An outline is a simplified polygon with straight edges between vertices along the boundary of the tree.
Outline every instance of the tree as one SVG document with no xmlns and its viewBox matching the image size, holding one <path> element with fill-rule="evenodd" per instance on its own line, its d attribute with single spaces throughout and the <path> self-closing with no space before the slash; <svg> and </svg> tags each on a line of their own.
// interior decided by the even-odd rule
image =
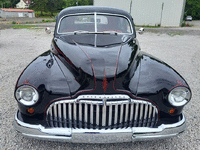
<svg viewBox="0 0 200 150">
<path fill-rule="evenodd" d="M 48 0 L 32 0 L 32 2 L 30 6 L 30 8 L 36 11 L 40 11 L 42 16 L 43 14 L 43 12 L 47 12 L 47 6 Z"/>
<path fill-rule="evenodd" d="M 76 6 L 79 5 L 77 6 L 88 5 L 93 5 L 93 0 L 65 0 L 66 6 L 68 7 L 72 6 Z"/>
<path fill-rule="evenodd" d="M 185 17 L 189 15 L 193 17 L 194 20 L 200 19 L 200 1 L 198 0 L 186 0 L 185 13 Z"/>
<path fill-rule="evenodd" d="M 10 0 L 10 6 L 11 8 L 15 8 L 17 3 L 21 2 L 19 1 L 21 0 Z"/>
<path fill-rule="evenodd" d="M 51 14 L 53 17 L 53 13 L 60 11 L 64 8 L 63 7 L 65 4 L 63 0 L 48 0 L 47 5 L 47 10 L 52 13 Z"/>
<path fill-rule="evenodd" d="M 0 4 L 2 8 L 9 8 L 10 6 L 10 2 L 11 4 L 10 0 L 0 0 Z"/>
</svg>

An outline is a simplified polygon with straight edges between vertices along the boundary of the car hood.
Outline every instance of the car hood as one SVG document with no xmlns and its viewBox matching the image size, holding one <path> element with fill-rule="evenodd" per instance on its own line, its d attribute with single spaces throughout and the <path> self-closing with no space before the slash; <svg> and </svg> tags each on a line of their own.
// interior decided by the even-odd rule
<svg viewBox="0 0 200 150">
<path fill-rule="evenodd" d="M 133 57 L 133 52 L 135 56 L 135 51 L 136 51 L 130 43 L 133 43 L 133 40 L 131 36 L 119 35 L 111 35 L 84 34 L 80 35 L 71 35 L 61 36 L 57 39 L 55 43 L 66 62 L 70 66 L 75 69 L 88 74 L 95 77 L 96 79 L 111 78 L 127 69 Z"/>
</svg>

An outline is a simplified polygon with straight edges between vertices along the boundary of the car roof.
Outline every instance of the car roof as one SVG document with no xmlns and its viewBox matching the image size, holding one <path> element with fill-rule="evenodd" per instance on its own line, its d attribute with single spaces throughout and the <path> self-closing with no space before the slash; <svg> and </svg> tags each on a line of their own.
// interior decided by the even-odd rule
<svg viewBox="0 0 200 150">
<path fill-rule="evenodd" d="M 116 14 L 125 16 L 131 20 L 132 20 L 132 19 L 131 15 L 127 12 L 123 10 L 115 8 L 102 6 L 75 6 L 73 7 L 69 7 L 64 9 L 59 13 L 58 18 L 59 19 L 63 17 L 64 16 L 72 14 L 83 13 L 90 13 L 94 12 L 105 13 Z"/>
</svg>

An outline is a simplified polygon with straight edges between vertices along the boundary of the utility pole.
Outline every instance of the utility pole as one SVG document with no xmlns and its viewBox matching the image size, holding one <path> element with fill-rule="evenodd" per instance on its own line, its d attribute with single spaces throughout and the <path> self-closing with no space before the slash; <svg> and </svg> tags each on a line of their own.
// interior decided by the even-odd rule
<svg viewBox="0 0 200 150">
<path fill-rule="evenodd" d="M 160 25 L 161 26 L 162 19 L 162 15 L 164 6 L 164 1 L 162 4 L 161 12 Z"/>
<path fill-rule="evenodd" d="M 132 0 L 131 0 L 130 7 L 130 14 L 131 16 L 132 4 Z"/>
</svg>

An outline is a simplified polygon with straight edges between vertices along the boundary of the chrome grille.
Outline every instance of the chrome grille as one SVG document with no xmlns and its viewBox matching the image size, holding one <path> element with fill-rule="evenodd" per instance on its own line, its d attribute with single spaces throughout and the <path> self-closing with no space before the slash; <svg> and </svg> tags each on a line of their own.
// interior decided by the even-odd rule
<svg viewBox="0 0 200 150">
<path fill-rule="evenodd" d="M 97 95 L 88 95 L 84 96 L 79 96 L 77 99 L 63 100 L 52 103 L 47 110 L 46 114 L 46 118 L 47 122 L 50 127 L 62 127 L 75 128 L 98 129 L 106 129 L 134 127 L 153 127 L 156 125 L 158 118 L 158 111 L 156 107 L 152 103 L 141 100 L 137 100 L 133 99 L 126 95 L 105 95 L 101 96 Z"/>
</svg>

